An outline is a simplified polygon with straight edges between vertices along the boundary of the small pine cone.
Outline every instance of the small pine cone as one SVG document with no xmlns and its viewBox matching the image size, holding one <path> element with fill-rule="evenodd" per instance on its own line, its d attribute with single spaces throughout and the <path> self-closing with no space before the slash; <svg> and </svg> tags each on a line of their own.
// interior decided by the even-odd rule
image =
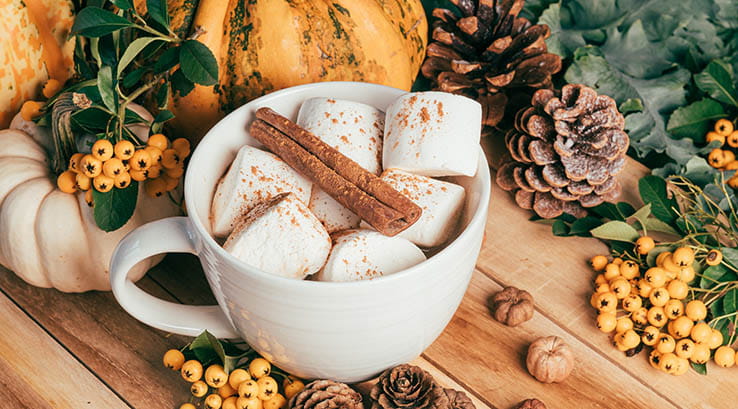
<svg viewBox="0 0 738 409">
<path fill-rule="evenodd" d="M 486 134 L 502 120 L 506 111 L 513 113 L 526 104 L 534 90 L 541 88 L 552 88 L 551 76 L 561 69 L 561 60 L 559 56 L 548 52 L 545 40 L 550 34 L 549 26 L 539 24 L 533 25 L 526 19 L 518 16 L 524 5 L 524 0 L 450 0 L 460 10 L 461 16 L 448 9 L 439 8 L 433 9 L 432 38 L 427 50 L 427 57 L 421 69 L 422 75 L 431 80 L 433 89 L 464 95 L 477 100 L 483 106 L 483 122 Z"/>
<path fill-rule="evenodd" d="M 289 403 L 289 409 L 363 409 L 362 396 L 345 384 L 328 380 L 317 380 L 306 385 L 302 391 L 292 397 Z"/>
<path fill-rule="evenodd" d="M 370 395 L 373 401 L 372 409 L 449 409 L 449 399 L 443 388 L 439 386 L 428 372 L 416 366 L 404 364 L 385 371 L 380 377 L 376 385 L 372 388 Z"/>
<path fill-rule="evenodd" d="M 444 391 L 449 401 L 450 409 L 477 409 L 471 400 L 465 392 L 447 388 Z"/>
<path fill-rule="evenodd" d="M 584 208 L 597 206 L 605 201 L 615 201 L 622 191 L 615 176 L 623 169 L 629 142 L 628 136 L 624 131 L 624 119 L 612 98 L 598 94 L 591 88 L 577 84 L 569 84 L 562 88 L 560 98 L 554 91 L 546 89 L 536 91 L 531 100 L 531 106 L 520 110 L 515 117 L 515 128 L 506 133 L 505 140 L 510 159 L 498 169 L 496 179 L 499 186 L 505 190 L 514 192 L 516 202 L 521 208 L 534 210 L 541 218 L 554 218 L 565 212 L 580 217 L 585 213 Z"/>
</svg>

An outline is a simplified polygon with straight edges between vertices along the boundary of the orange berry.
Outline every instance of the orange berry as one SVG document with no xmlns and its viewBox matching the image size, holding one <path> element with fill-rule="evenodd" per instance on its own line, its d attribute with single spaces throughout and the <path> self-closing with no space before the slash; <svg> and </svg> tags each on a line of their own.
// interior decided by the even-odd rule
<svg viewBox="0 0 738 409">
<path fill-rule="evenodd" d="M 156 164 L 157 165 L 161 165 L 162 156 L 162 152 L 159 148 L 152 146 L 147 146 L 144 150 L 149 153 L 151 160 L 152 166 Z"/>
<path fill-rule="evenodd" d="M 131 170 L 128 175 L 130 175 L 132 180 L 134 180 L 138 182 L 142 182 L 146 180 L 147 178 L 147 174 L 148 170 L 144 171 L 135 170 Z"/>
<path fill-rule="evenodd" d="M 84 196 L 85 201 L 89 207 L 93 207 L 94 205 L 93 191 L 94 190 L 90 189 L 85 192 L 85 198 Z"/>
<path fill-rule="evenodd" d="M 178 166 L 176 167 L 171 169 L 167 169 L 166 168 L 165 173 L 172 178 L 173 178 L 177 179 L 182 177 L 184 173 L 184 167 L 182 166 Z"/>
<path fill-rule="evenodd" d="M 708 162 L 712 167 L 717 168 L 721 168 L 729 163 L 726 159 L 725 151 L 719 148 L 714 148 L 708 155 Z"/>
<path fill-rule="evenodd" d="M 161 133 L 155 134 L 150 136 L 147 142 L 147 146 L 155 147 L 162 151 L 166 150 L 169 145 L 169 141 L 167 137 Z"/>
<path fill-rule="evenodd" d="M 718 132 L 711 131 L 706 134 L 706 141 L 708 144 L 713 142 L 714 141 L 719 141 L 719 143 L 721 147 L 725 144 L 726 140 L 726 137 L 717 133 Z"/>
<path fill-rule="evenodd" d="M 57 181 L 57 186 L 62 192 L 67 193 L 76 193 L 77 189 L 75 174 L 73 171 L 68 170 L 63 172 L 58 176 Z"/>
<path fill-rule="evenodd" d="M 145 190 L 147 194 L 151 197 L 159 197 L 163 195 L 163 194 L 167 192 L 167 187 L 166 183 L 163 179 L 159 178 L 157 179 L 153 179 L 145 181 Z"/>
<path fill-rule="evenodd" d="M 173 178 L 169 176 L 166 174 L 162 175 L 158 178 L 165 181 L 167 191 L 169 191 L 173 190 L 177 187 L 179 183 L 179 179 Z"/>
<path fill-rule="evenodd" d="M 154 179 L 158 178 L 161 174 L 161 166 L 157 165 L 152 165 L 150 168 L 145 171 L 145 174 L 148 179 Z"/>
<path fill-rule="evenodd" d="M 150 155 L 147 151 L 143 150 L 137 150 L 130 159 L 129 163 L 132 170 L 145 171 L 150 167 L 152 163 Z"/>
<path fill-rule="evenodd" d="M 182 159 L 189 156 L 191 151 L 189 150 L 191 149 L 189 140 L 182 138 L 176 138 L 172 143 L 172 148 L 176 150 L 179 154 Z"/>
<path fill-rule="evenodd" d="M 111 158 L 103 163 L 103 174 L 111 178 L 115 178 L 125 172 L 125 167 L 120 159 L 116 158 Z"/>
<path fill-rule="evenodd" d="M 128 187 L 130 185 L 131 181 L 131 177 L 129 173 L 128 172 L 124 172 L 114 178 L 114 182 L 115 186 L 116 187 L 120 189 L 124 189 Z"/>
<path fill-rule="evenodd" d="M 83 173 L 76 173 L 75 180 L 76 185 L 79 190 L 84 191 L 88 191 L 90 188 L 92 183 L 92 179 L 88 177 Z"/>
<path fill-rule="evenodd" d="M 81 160 L 85 155 L 81 153 L 76 153 L 71 156 L 69 163 L 69 170 L 76 172 L 80 172 L 80 164 Z"/>
<path fill-rule="evenodd" d="M 113 188 L 115 183 L 114 179 L 101 174 L 93 178 L 93 185 L 96 190 L 102 193 L 109 192 Z"/>
<path fill-rule="evenodd" d="M 112 144 L 109 140 L 103 139 L 98 139 L 93 145 L 91 150 L 91 154 L 96 158 L 104 162 L 112 158 L 114 153 L 114 148 Z"/>
<path fill-rule="evenodd" d="M 115 144 L 114 149 L 115 156 L 121 160 L 128 160 L 132 157 L 135 152 L 135 147 L 131 141 L 125 140 L 121 140 Z"/>
<path fill-rule="evenodd" d="M 42 93 L 46 99 L 50 98 L 57 94 L 62 88 L 63 84 L 59 81 L 55 79 L 49 79 L 43 86 Z"/>
<path fill-rule="evenodd" d="M 22 119 L 26 121 L 31 121 L 41 115 L 42 103 L 37 101 L 26 101 L 22 106 L 20 112 Z"/>
<path fill-rule="evenodd" d="M 728 145 L 734 148 L 738 147 L 738 130 L 735 130 L 729 134 L 726 139 Z"/>
<path fill-rule="evenodd" d="M 731 121 L 726 119 L 720 119 L 715 123 L 714 128 L 715 132 L 726 137 L 734 131 L 734 127 Z"/>
<path fill-rule="evenodd" d="M 608 263 L 607 257 L 602 255 L 598 255 L 593 257 L 590 259 L 590 264 L 592 268 L 596 271 L 602 271 Z"/>
<path fill-rule="evenodd" d="M 710 266 L 714 266 L 718 265 L 722 262 L 723 256 L 721 251 L 716 249 L 711 249 L 707 254 L 705 258 L 705 262 Z"/>
<path fill-rule="evenodd" d="M 90 154 L 86 154 L 80 161 L 79 165 L 82 171 L 87 177 L 92 178 L 96 177 L 102 173 L 102 161 Z"/>
<path fill-rule="evenodd" d="M 635 250 L 638 254 L 645 255 L 652 250 L 655 246 L 655 242 L 651 237 L 647 236 L 643 236 L 636 240 L 635 246 Z"/>
<path fill-rule="evenodd" d="M 162 159 L 161 163 L 164 168 L 168 169 L 172 169 L 178 166 L 183 162 L 177 151 L 173 149 L 168 149 L 162 152 Z"/>
</svg>

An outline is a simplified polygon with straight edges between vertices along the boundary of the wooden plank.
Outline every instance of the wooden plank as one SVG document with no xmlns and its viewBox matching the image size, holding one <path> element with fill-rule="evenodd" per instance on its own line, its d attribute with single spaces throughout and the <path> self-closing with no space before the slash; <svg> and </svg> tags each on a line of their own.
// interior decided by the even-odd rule
<svg viewBox="0 0 738 409">
<path fill-rule="evenodd" d="M 66 294 L 50 289 L 42 289 L 30 286 L 5 269 L 0 274 L 0 288 L 47 331 L 51 334 L 101 379 L 135 408 L 170 409 L 190 398 L 187 385 L 176 373 L 164 368 L 161 362 L 162 356 L 167 349 L 180 347 L 187 342 L 187 338 L 168 334 L 151 328 L 139 322 L 122 310 L 111 293 L 93 292 L 81 294 Z M 139 283 L 143 288 L 159 297 L 172 300 L 171 296 L 148 278 L 144 278 Z M 55 360 L 46 360 L 43 364 L 44 368 L 52 367 L 56 372 Z M 73 398 L 74 392 L 58 391 L 65 398 Z M 102 408 L 106 405 L 94 405 L 90 407 Z M 60 379 L 68 379 L 64 374 Z"/>
<path fill-rule="evenodd" d="M 449 372 L 462 384 L 481 394 L 482 399 L 497 408 L 507 409 L 525 399 L 534 397 L 540 399 L 552 407 L 564 407 L 651 408 L 665 409 L 677 407 L 606 359 L 543 315 L 535 314 L 533 319 L 517 327 L 508 327 L 492 319 L 487 303 L 489 298 L 502 288 L 479 271 L 475 271 L 470 286 L 460 307 L 452 321 L 438 340 L 427 349 L 423 356 L 429 361 Z M 562 383 L 548 385 L 540 383 L 528 373 L 525 364 L 527 348 L 536 338 L 551 335 L 560 336 L 571 347 L 576 358 L 576 366 L 569 378 Z"/>
<path fill-rule="evenodd" d="M 469 393 L 468 389 L 462 386 L 452 379 L 445 373 L 440 370 L 439 368 L 422 357 L 418 357 L 409 364 L 418 366 L 430 373 L 439 385 L 445 388 L 450 388 L 464 391 L 474 404 L 477 409 L 490 409 L 489 405 L 479 399 L 474 395 Z M 353 387 L 365 396 L 365 399 L 368 399 L 370 391 L 378 379 L 372 379 L 372 380 L 353 385 Z"/>
<path fill-rule="evenodd" d="M 656 371 L 649 366 L 645 352 L 633 358 L 627 358 L 610 344 L 609 337 L 595 328 L 594 323 L 596 313 L 589 305 L 594 273 L 587 267 L 587 260 L 595 254 L 607 254 L 607 247 L 596 239 L 554 237 L 549 226 L 527 221 L 531 214 L 518 208 L 509 195 L 494 185 L 486 234 L 486 241 L 477 264 L 478 268 L 499 284 L 516 286 L 532 293 L 540 312 L 578 339 L 592 348 L 655 391 L 684 407 L 697 408 L 733 409 L 738 395 L 738 379 L 731 370 L 709 366 L 710 376 L 704 377 L 691 371 L 681 377 L 676 377 Z M 636 182 L 644 170 L 630 164 L 624 175 L 630 184 L 623 196 L 635 201 Z"/>
<path fill-rule="evenodd" d="M 0 397 L 2 407 L 29 408 L 77 409 L 82 407 L 116 409 L 130 408 L 127 404 L 118 397 L 102 382 L 37 325 L 16 305 L 4 295 L 0 294 L 0 327 L 4 331 L 0 341 Z"/>
<path fill-rule="evenodd" d="M 167 263 L 154 271 L 150 272 L 150 276 L 178 299 L 186 299 L 188 304 L 197 304 L 204 305 L 216 303 L 196 258 L 190 255 L 177 255 L 167 259 Z M 423 358 L 419 357 L 412 363 L 421 367 L 433 375 L 439 383 L 445 387 L 461 390 L 465 390 L 477 407 L 477 409 L 484 409 L 490 407 L 477 398 L 474 393 L 460 385 L 448 376 L 444 371 Z M 357 389 L 366 395 L 376 380 L 372 380 L 355 385 Z"/>
</svg>

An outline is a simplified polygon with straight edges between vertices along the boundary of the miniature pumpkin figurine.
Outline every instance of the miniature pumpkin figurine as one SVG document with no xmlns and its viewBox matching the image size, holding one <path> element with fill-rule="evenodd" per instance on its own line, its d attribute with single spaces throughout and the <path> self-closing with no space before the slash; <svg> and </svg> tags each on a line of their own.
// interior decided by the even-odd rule
<svg viewBox="0 0 738 409">
<path fill-rule="evenodd" d="M 561 382 L 569 376 L 574 367 L 574 356 L 569 346 L 560 338 L 556 336 L 543 337 L 538 339 L 529 346 L 526 362 L 529 373 L 542 383 L 556 383 Z"/>
<path fill-rule="evenodd" d="M 493 310 L 495 319 L 504 324 L 510 326 L 516 326 L 531 319 L 534 313 L 534 308 L 533 297 L 527 291 L 521 290 L 515 287 L 507 287 L 493 297 Z"/>
</svg>

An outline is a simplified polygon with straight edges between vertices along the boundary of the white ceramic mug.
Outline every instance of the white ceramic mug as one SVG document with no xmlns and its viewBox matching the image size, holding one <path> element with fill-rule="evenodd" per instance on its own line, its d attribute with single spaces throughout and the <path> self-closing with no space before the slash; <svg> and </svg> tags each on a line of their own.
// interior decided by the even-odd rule
<svg viewBox="0 0 738 409">
<path fill-rule="evenodd" d="M 153 222 L 138 228 L 121 241 L 111 260 L 111 279 L 113 292 L 122 307 L 142 322 L 165 331 L 193 336 L 206 329 L 218 337 L 229 338 L 242 337 L 256 350 L 279 367 L 304 378 L 327 378 L 347 382 L 355 382 L 369 379 L 389 367 L 414 359 L 438 337 L 457 309 L 469 283 L 482 242 L 490 194 L 490 176 L 487 163 L 480 148 L 478 172 L 474 178 L 460 177 L 453 180 L 466 188 L 467 201 L 462 223 L 464 229 L 453 242 L 423 263 L 392 275 L 369 281 L 338 283 L 295 280 L 266 273 L 231 256 L 211 237 L 209 217 L 212 197 L 217 183 L 244 144 L 259 145 L 248 133 L 247 127 L 259 107 L 268 106 L 294 119 L 302 102 L 310 97 L 328 97 L 358 101 L 383 109 L 405 91 L 367 83 L 329 82 L 299 86 L 275 92 L 248 103 L 227 116 L 211 129 L 194 152 L 188 167 L 185 188 L 188 217 L 174 217 Z M 166 252 L 188 252 L 198 256 L 219 306 L 187 306 L 160 300 L 143 291 L 127 278 L 128 271 L 142 259 Z"/>
</svg>

